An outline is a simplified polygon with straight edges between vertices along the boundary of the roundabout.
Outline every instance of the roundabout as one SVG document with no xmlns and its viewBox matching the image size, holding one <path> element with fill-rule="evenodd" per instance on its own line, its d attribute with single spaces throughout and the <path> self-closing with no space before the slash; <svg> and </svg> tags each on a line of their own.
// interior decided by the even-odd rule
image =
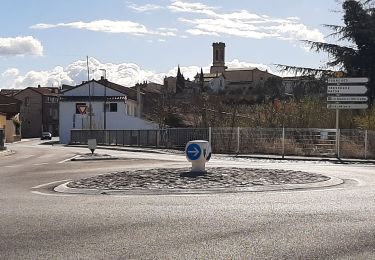
<svg viewBox="0 0 375 260">
<path fill-rule="evenodd" d="M 190 172 L 190 168 L 165 168 L 142 170 L 135 170 L 119 171 L 95 176 L 65 183 L 55 188 L 56 192 L 90 194 L 117 194 L 121 193 L 128 194 L 178 194 L 195 193 L 200 194 L 205 193 L 266 191 L 285 190 L 320 188 L 338 185 L 344 183 L 340 178 L 330 177 L 320 174 L 298 171 L 276 169 L 215 167 L 217 168 L 207 168 L 207 172 Z"/>
</svg>

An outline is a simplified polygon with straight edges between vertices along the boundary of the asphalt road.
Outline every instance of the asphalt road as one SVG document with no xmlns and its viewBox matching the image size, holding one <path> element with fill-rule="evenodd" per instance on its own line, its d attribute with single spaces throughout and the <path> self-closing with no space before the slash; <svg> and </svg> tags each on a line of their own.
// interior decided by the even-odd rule
<svg viewBox="0 0 375 260">
<path fill-rule="evenodd" d="M 212 161 L 209 165 L 220 166 L 255 167 L 303 170 L 335 176 L 346 180 L 344 185 L 324 189 L 293 191 L 209 194 L 203 195 L 132 196 L 92 195 L 74 195 L 54 193 L 51 188 L 64 181 L 122 169 L 187 166 L 184 156 L 110 151 L 100 151 L 123 156 L 123 160 L 112 161 L 72 162 L 66 160 L 79 153 L 86 153 L 87 149 L 40 144 L 39 139 L 15 144 L 9 147 L 17 152 L 10 156 L 0 156 L 0 259 L 296 259 L 375 259 L 375 165 L 355 164 L 340 165 L 312 162 L 278 162 L 262 160 L 236 160 L 221 158 Z"/>
</svg>

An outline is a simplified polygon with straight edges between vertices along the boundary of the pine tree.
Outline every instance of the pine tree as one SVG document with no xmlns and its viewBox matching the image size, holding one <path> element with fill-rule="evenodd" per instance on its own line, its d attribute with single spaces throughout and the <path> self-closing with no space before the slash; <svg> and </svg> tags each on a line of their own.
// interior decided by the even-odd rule
<svg viewBox="0 0 375 260">
<path fill-rule="evenodd" d="M 338 38 L 338 43 L 336 44 L 321 42 L 303 41 L 310 45 L 311 49 L 317 52 L 324 52 L 329 54 L 330 60 L 325 64 L 327 68 L 332 68 L 331 70 L 327 69 L 316 69 L 282 65 L 277 66 L 284 70 L 302 74 L 303 75 L 314 75 L 323 78 L 331 76 L 337 68 L 345 72 L 346 76 L 351 77 L 367 77 L 370 79 L 369 86 L 370 91 L 369 95 L 372 103 L 375 96 L 375 9 L 371 6 L 372 0 L 363 1 L 351 0 L 345 0 L 342 5 L 344 26 L 332 25 L 324 25 L 334 32 L 329 36 Z"/>
</svg>

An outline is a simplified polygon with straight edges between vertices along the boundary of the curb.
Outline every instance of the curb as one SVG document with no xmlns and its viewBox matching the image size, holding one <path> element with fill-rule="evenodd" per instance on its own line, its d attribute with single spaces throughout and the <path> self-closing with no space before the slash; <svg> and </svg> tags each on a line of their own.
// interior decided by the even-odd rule
<svg viewBox="0 0 375 260">
<path fill-rule="evenodd" d="M 15 152 L 15 151 L 8 149 L 4 149 L 6 150 L 0 150 L 0 157 L 4 156 L 8 156 L 16 153 Z"/>
<path fill-rule="evenodd" d="M 232 193 L 245 192 L 261 192 L 274 191 L 297 190 L 315 189 L 324 188 L 335 186 L 345 183 L 343 180 L 335 177 L 330 177 L 330 179 L 326 181 L 312 183 L 300 184 L 294 184 L 272 185 L 265 186 L 247 187 L 243 187 L 211 189 L 174 189 L 152 190 L 131 189 L 127 190 L 116 190 L 94 189 L 72 188 L 67 186 L 70 182 L 64 183 L 54 188 L 54 191 L 62 193 L 76 194 L 95 195 L 163 195 L 175 195 L 198 194 Z"/>
<path fill-rule="evenodd" d="M 118 157 L 108 157 L 110 156 L 104 157 L 93 158 L 85 157 L 87 158 L 83 157 L 81 159 L 78 155 L 78 157 L 74 157 L 69 160 L 72 161 L 93 161 L 110 160 L 117 160 L 120 158 Z"/>
</svg>

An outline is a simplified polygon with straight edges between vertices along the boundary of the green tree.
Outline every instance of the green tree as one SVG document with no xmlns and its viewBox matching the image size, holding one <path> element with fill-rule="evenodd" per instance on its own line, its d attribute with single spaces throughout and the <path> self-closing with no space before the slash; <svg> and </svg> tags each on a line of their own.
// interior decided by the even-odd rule
<svg viewBox="0 0 375 260">
<path fill-rule="evenodd" d="M 331 76 L 337 68 L 345 72 L 346 76 L 353 77 L 369 77 L 370 81 L 369 84 L 371 101 L 373 101 L 375 94 L 375 10 L 371 5 L 373 0 L 362 1 L 352 0 L 346 0 L 342 3 L 343 17 L 343 25 L 324 25 L 329 28 L 334 32 L 329 36 L 338 38 L 337 44 L 323 42 L 303 41 L 310 45 L 311 49 L 317 52 L 323 52 L 328 53 L 330 58 L 325 64 L 327 69 L 319 69 L 307 68 L 283 65 L 278 65 L 281 69 L 298 73 L 305 75 L 317 75 L 323 78 Z"/>
</svg>

